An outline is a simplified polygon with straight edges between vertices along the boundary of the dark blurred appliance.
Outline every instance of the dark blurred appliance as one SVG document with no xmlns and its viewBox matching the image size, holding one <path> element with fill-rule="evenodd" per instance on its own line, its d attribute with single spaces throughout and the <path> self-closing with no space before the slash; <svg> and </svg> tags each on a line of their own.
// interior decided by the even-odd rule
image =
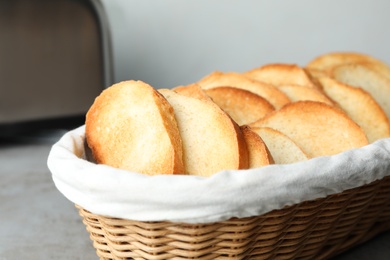
<svg viewBox="0 0 390 260">
<path fill-rule="evenodd" d="M 106 87 L 112 84 L 112 60 L 110 34 L 107 17 L 102 3 L 97 0 L 0 0 L 0 131 L 6 131 L 11 125 L 13 130 L 19 126 L 26 127 L 26 123 L 58 121 L 75 117 L 83 117 L 96 96 Z"/>
</svg>

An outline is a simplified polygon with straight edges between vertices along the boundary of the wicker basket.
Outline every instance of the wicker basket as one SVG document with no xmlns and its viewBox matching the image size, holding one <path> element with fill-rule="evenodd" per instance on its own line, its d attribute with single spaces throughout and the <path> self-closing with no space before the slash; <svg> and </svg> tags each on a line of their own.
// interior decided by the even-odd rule
<svg viewBox="0 0 390 260">
<path fill-rule="evenodd" d="M 390 177 L 386 177 L 379 181 L 323 198 L 304 202 L 259 216 L 239 219 L 235 218 L 227 221 L 209 224 L 190 224 L 167 222 L 142 222 L 101 216 L 93 214 L 82 208 L 77 206 L 92 240 L 98 256 L 103 259 L 239 259 L 327 259 L 368 240 L 378 234 L 390 229 Z"/>
</svg>

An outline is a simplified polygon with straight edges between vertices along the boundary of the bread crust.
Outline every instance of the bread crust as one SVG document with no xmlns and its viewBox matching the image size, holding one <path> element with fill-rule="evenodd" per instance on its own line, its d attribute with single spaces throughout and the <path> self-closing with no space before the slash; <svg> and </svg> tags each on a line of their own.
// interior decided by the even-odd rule
<svg viewBox="0 0 390 260">
<path fill-rule="evenodd" d="M 318 56 L 311 60 L 306 66 L 309 70 L 316 71 L 322 71 L 328 74 L 335 67 L 340 65 L 358 63 L 366 63 L 375 64 L 375 67 L 383 73 L 385 74 L 390 73 L 390 69 L 384 62 L 369 55 L 361 53 L 353 52 L 330 52 Z"/>
<path fill-rule="evenodd" d="M 223 86 L 205 90 L 206 94 L 222 109 L 228 114 L 229 114 L 236 123 L 241 126 L 242 125 L 249 124 L 253 122 L 258 120 L 263 117 L 267 114 L 275 110 L 274 106 L 268 101 L 262 97 L 249 91 L 242 89 L 231 87 Z"/>
<path fill-rule="evenodd" d="M 275 86 L 292 85 L 297 85 L 309 87 L 313 88 L 317 88 L 316 84 L 312 81 L 310 77 L 305 70 L 296 64 L 278 63 L 270 63 L 248 71 L 243 74 L 255 80 L 260 81 L 271 84 Z"/>
<path fill-rule="evenodd" d="M 248 168 L 250 169 L 257 168 L 268 165 L 274 163 L 274 160 L 268 148 L 263 140 L 256 132 L 252 130 L 250 126 L 244 125 L 240 127 L 247 145 L 248 152 L 249 158 L 249 164 Z"/>
<path fill-rule="evenodd" d="M 127 170 L 151 175 L 158 174 L 173 174 L 184 173 L 184 167 L 182 155 L 182 143 L 172 107 L 163 96 L 156 91 L 153 87 L 143 82 L 130 80 L 118 83 L 104 90 L 95 100 L 86 115 L 86 140 L 97 163 L 104 164 Z"/>
<path fill-rule="evenodd" d="M 281 107 L 290 102 L 287 96 L 273 85 L 251 79 L 242 74 L 233 72 L 229 72 L 225 73 L 218 71 L 214 71 L 197 82 L 203 89 L 209 89 L 224 86 L 228 86 L 243 89 L 254 93 L 262 97 L 267 100 L 277 109 L 281 108 Z"/>
</svg>

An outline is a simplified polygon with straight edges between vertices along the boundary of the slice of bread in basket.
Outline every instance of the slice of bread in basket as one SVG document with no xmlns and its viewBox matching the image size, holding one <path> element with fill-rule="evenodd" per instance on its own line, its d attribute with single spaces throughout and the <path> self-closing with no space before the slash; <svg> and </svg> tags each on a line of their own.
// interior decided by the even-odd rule
<svg viewBox="0 0 390 260">
<path fill-rule="evenodd" d="M 273 159 L 275 164 L 284 164 L 293 163 L 309 159 L 308 155 L 290 138 L 281 132 L 271 128 L 267 127 L 252 127 L 253 131 L 258 134 L 265 143 Z"/>
<path fill-rule="evenodd" d="M 231 87 L 215 87 L 217 88 L 206 89 L 205 91 L 208 96 L 210 96 L 213 101 L 227 113 L 232 117 L 232 119 L 240 125 L 248 124 L 258 120 L 263 117 L 270 112 L 275 110 L 274 106 L 268 101 L 262 97 L 249 91 L 242 89 Z"/>
<path fill-rule="evenodd" d="M 358 63 L 368 63 L 375 67 L 375 71 L 376 70 L 386 77 L 390 79 L 390 67 L 384 62 L 378 59 L 366 54 L 353 52 L 329 52 L 331 53 L 326 53 L 316 57 L 308 63 L 306 67 L 307 67 L 309 71 L 322 71 L 326 73 L 330 72 L 333 68 L 340 65 Z"/>
<path fill-rule="evenodd" d="M 97 163 L 105 164 L 110 166 L 150 175 L 157 174 L 171 174 L 184 172 L 182 143 L 172 107 L 162 95 L 149 85 L 140 81 L 125 81 L 116 84 L 104 90 L 95 100 L 86 115 L 86 140 Z"/>
<path fill-rule="evenodd" d="M 254 93 L 266 99 L 277 109 L 290 102 L 287 96 L 273 85 L 251 79 L 241 74 L 234 72 L 229 72 L 225 73 L 216 71 L 204 77 L 197 82 L 203 89 L 209 89 L 217 87 L 226 86 L 234 87 L 246 90 Z"/>
<path fill-rule="evenodd" d="M 390 137 L 390 123 L 384 111 L 369 93 L 361 88 L 349 86 L 329 77 L 320 77 L 319 80 L 325 93 L 337 103 L 339 107 L 345 111 L 349 117 L 357 123 L 365 132 L 370 143 L 382 138 Z"/>
<path fill-rule="evenodd" d="M 274 160 L 270 152 L 262 138 L 248 126 L 244 125 L 240 127 L 245 139 L 247 145 L 249 157 L 249 168 L 252 169 L 252 168 L 256 168 L 274 163 Z"/>
<path fill-rule="evenodd" d="M 180 94 L 172 90 L 166 89 L 159 89 L 160 93 L 167 99 L 174 109 L 177 122 L 183 144 L 183 155 L 186 173 L 193 175 L 209 176 L 219 171 L 229 169 L 244 169 L 248 168 L 248 152 L 245 140 L 239 127 L 230 117 L 211 100 L 195 98 L 190 96 Z"/>
<path fill-rule="evenodd" d="M 250 126 L 255 127 L 269 127 L 278 130 L 289 137 L 311 158 L 321 156 L 333 155 L 354 148 L 359 148 L 369 143 L 363 130 L 340 109 L 321 102 L 307 101 L 300 101 L 288 104 L 279 110 L 272 112 Z"/>
<path fill-rule="evenodd" d="M 355 63 L 360 62 L 364 62 L 370 59 L 371 59 L 368 55 L 360 54 L 361 53 L 347 52 L 329 52 L 331 53 L 326 53 L 318 56 L 311 60 L 306 66 L 309 70 L 309 71 L 313 70 L 314 71 L 322 71 L 326 73 L 332 70 L 333 67 L 344 64 Z"/>
<path fill-rule="evenodd" d="M 384 76 L 376 70 L 373 66 L 368 63 L 356 63 L 352 64 L 345 64 L 334 67 L 331 71 L 330 74 L 331 77 L 345 84 L 356 87 L 360 87 L 369 93 L 378 103 L 382 107 L 386 114 L 389 119 L 390 117 L 390 79 Z"/>
<path fill-rule="evenodd" d="M 295 64 L 273 63 L 271 64 L 267 64 L 257 68 L 251 70 L 244 73 L 244 75 L 256 80 L 274 85 L 274 86 L 291 85 L 297 85 L 309 87 L 318 88 L 317 87 L 305 70 L 299 66 Z"/>
</svg>

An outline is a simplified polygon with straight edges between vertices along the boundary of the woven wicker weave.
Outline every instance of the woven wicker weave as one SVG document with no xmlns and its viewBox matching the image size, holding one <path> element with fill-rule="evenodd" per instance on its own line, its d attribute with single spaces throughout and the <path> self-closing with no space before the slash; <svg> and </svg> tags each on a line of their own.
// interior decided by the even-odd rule
<svg viewBox="0 0 390 260">
<path fill-rule="evenodd" d="M 379 181 L 324 198 L 308 201 L 279 210 L 275 210 L 264 215 L 209 224 L 189 224 L 166 222 L 145 222 L 126 220 L 95 215 L 77 206 L 97 251 L 97 255 L 102 259 L 248 259 L 327 259 L 363 242 L 382 232 L 390 229 L 390 176 Z"/>
</svg>

